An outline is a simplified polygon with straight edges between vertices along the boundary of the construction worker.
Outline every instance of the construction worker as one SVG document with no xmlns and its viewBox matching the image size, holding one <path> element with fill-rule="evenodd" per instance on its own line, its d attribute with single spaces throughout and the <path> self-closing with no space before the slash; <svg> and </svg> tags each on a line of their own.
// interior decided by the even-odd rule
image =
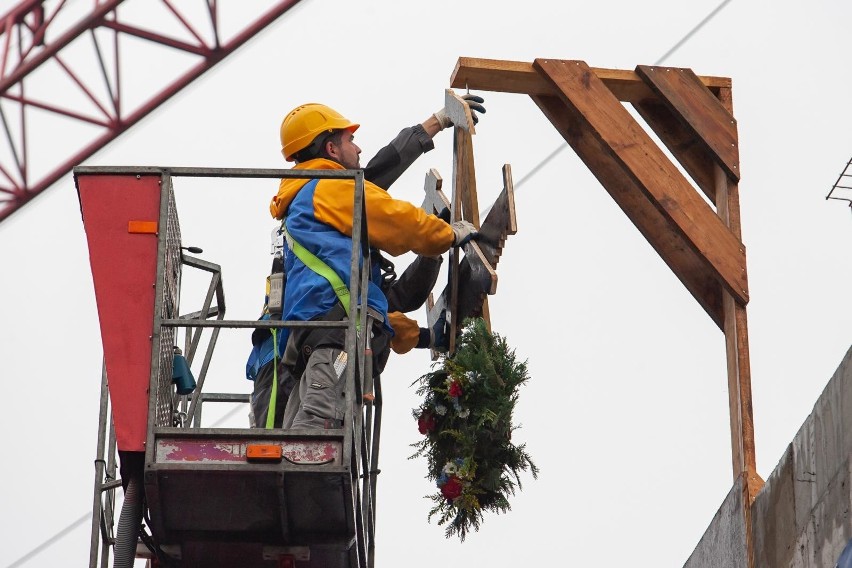
<svg viewBox="0 0 852 568">
<path fill-rule="evenodd" d="M 385 278 L 375 277 L 371 280 L 368 305 L 379 323 L 373 331 L 373 370 L 379 375 L 388 357 L 388 343 L 400 354 L 416 347 L 435 347 L 435 330 L 420 328 L 417 323 L 399 313 L 420 307 L 436 281 L 441 259 L 440 254 L 476 236 L 472 224 L 460 221 L 453 226 L 407 202 L 392 199 L 378 182 L 389 187 L 418 157 L 434 147 L 433 136 L 452 124 L 443 108 L 422 123 L 402 130 L 391 143 L 379 151 L 364 169 L 368 238 L 373 249 L 374 275 L 385 269 Z M 344 330 L 312 329 L 280 329 L 276 346 L 270 337 L 256 343 L 247 365 L 247 376 L 255 381 L 252 402 L 253 426 L 281 426 L 281 410 L 300 377 L 302 382 L 287 407 L 284 427 L 340 427 L 343 414 L 342 390 Z M 312 252 L 348 285 L 354 181 L 350 180 L 307 180 L 284 179 L 269 208 L 274 218 L 284 219 L 291 246 Z M 294 169 L 360 169 L 360 148 L 353 142 L 353 133 L 360 127 L 329 107 L 315 103 L 299 106 L 287 115 L 281 125 L 282 155 L 297 164 Z M 327 280 L 288 250 L 283 320 L 345 319 L 344 307 Z M 412 251 L 420 255 L 396 283 L 391 276 L 393 265 L 378 252 L 382 250 L 393 256 Z M 268 419 L 269 394 L 274 376 L 278 375 L 275 420 Z M 472 111 L 484 112 L 483 98 L 466 94 L 464 98 Z"/>
</svg>

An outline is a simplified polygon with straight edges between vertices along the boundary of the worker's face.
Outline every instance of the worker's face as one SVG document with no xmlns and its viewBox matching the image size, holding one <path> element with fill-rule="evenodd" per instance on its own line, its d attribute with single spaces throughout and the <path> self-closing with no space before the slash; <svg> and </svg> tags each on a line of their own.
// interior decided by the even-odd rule
<svg viewBox="0 0 852 568">
<path fill-rule="evenodd" d="M 348 169 L 360 169 L 360 156 L 361 150 L 354 142 L 354 134 L 348 131 L 344 131 L 340 137 L 340 143 L 337 144 L 333 141 L 329 141 L 327 150 L 330 157 Z"/>
</svg>

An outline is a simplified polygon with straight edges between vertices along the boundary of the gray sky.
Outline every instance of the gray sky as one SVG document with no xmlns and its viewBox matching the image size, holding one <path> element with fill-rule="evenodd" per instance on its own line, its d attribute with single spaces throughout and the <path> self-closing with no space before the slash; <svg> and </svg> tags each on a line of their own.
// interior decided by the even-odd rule
<svg viewBox="0 0 852 568">
<path fill-rule="evenodd" d="M 443 528 L 426 522 L 430 502 L 425 460 L 406 460 L 419 436 L 410 410 L 419 404 L 411 383 L 430 368 L 425 353 L 393 357 L 383 377 L 385 400 L 377 520 L 377 566 L 609 566 L 626 557 L 636 566 L 683 566 L 732 485 L 724 336 L 569 148 L 517 190 L 518 234 L 509 238 L 498 268 L 498 293 L 490 301 L 493 327 L 529 362 L 531 381 L 521 392 L 515 439 L 525 444 L 542 471 L 537 482 L 527 475 L 508 515 L 490 516 L 463 544 L 443 538 Z M 530 61 L 539 57 L 582 60 L 594 67 L 625 69 L 656 62 L 719 4 L 719 0 L 574 3 L 537 0 L 486 3 L 304 0 L 302 4 L 160 110 L 86 162 L 90 165 L 286 167 L 279 154 L 278 127 L 285 112 L 304 102 L 325 102 L 362 125 L 356 140 L 369 157 L 404 126 L 420 122 L 440 106 L 458 56 Z M 747 249 L 751 300 L 748 315 L 758 473 L 767 478 L 850 346 L 850 305 L 843 295 L 852 275 L 849 249 L 852 220 L 846 203 L 824 198 L 852 154 L 848 26 L 852 4 L 835 0 L 809 2 L 733 0 L 663 63 L 733 79 L 734 107 L 739 126 L 743 239 Z M 89 522 L 83 523 L 25 563 L 15 562 L 91 510 L 102 350 L 87 250 L 73 179 L 70 175 L 0 225 L 0 369 L 6 403 L 2 416 L 4 480 L 0 487 L 0 566 L 83 566 L 89 554 Z M 274 181 L 223 187 L 213 181 L 176 187 L 184 244 L 203 247 L 203 258 L 221 264 L 230 319 L 256 318 L 269 259 L 267 203 L 277 186 Z M 474 140 L 480 203 L 489 203 L 500 189 L 501 166 L 510 162 L 517 181 L 565 142 L 527 96 L 485 92 L 487 110 Z M 247 332 L 233 331 L 220 340 L 208 385 L 213 391 L 251 392 L 242 372 L 249 343 Z M 424 174 L 431 167 L 451 179 L 451 133 L 439 134 L 435 151 L 423 156 L 392 189 L 393 195 L 420 204 Z M 242 411 L 228 425 L 248 423 Z"/>
</svg>

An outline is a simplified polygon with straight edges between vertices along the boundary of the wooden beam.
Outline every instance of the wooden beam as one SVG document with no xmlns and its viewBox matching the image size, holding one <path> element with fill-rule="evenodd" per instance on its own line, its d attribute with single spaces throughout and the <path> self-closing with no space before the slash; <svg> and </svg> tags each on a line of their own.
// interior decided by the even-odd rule
<svg viewBox="0 0 852 568">
<path fill-rule="evenodd" d="M 472 317 L 485 317 L 484 309 L 487 305 L 487 296 L 496 293 L 498 278 L 496 272 L 486 258 L 483 252 L 475 241 L 470 241 L 463 246 L 465 256 L 459 261 L 458 274 L 458 284 L 455 305 L 451 307 L 449 303 L 452 293 L 451 283 L 448 283 L 436 300 L 431 294 L 427 304 L 427 320 L 430 328 L 436 323 L 441 311 L 446 309 L 448 314 L 453 313 L 459 325 L 466 319 Z"/>
<path fill-rule="evenodd" d="M 440 215 L 446 210 L 449 219 L 451 208 L 451 203 L 442 190 L 442 178 L 436 169 L 432 168 L 427 172 L 424 185 L 425 196 L 421 208 L 430 214 Z M 426 307 L 427 317 L 427 325 L 428 329 L 433 330 L 441 313 L 446 307 L 446 297 L 442 294 L 439 298 L 439 305 L 436 305 L 432 292 L 428 295 Z M 438 360 L 440 353 L 430 347 L 431 361 Z"/>
<path fill-rule="evenodd" d="M 731 298 L 724 298 L 726 345 L 728 356 L 729 395 L 731 409 L 732 439 L 736 433 L 739 442 L 734 445 L 734 478 L 741 472 L 746 472 L 751 504 L 764 483 L 756 471 L 756 457 L 750 371 L 750 362 L 746 306 Z M 719 198 L 718 215 L 736 236 L 741 237 L 741 220 L 738 184 L 727 177 L 721 167 L 717 165 L 715 169 L 717 186 L 717 194 Z M 720 101 L 729 113 L 733 113 L 732 94 L 728 88 L 720 93 Z"/>
<path fill-rule="evenodd" d="M 480 225 L 479 210 L 471 134 L 464 129 L 455 127 L 455 146 L 453 176 L 453 200 L 458 199 L 458 208 L 454 212 L 453 221 L 466 220 L 470 222 L 479 230 Z"/>
<path fill-rule="evenodd" d="M 450 86 L 456 88 L 536 95 L 553 95 L 558 94 L 551 82 L 539 74 L 532 63 L 478 58 L 460 57 L 450 79 Z M 633 103 L 658 98 L 655 94 L 639 77 L 634 71 L 599 68 L 590 69 L 620 101 Z M 731 78 L 707 76 L 700 76 L 699 80 L 715 94 L 721 88 L 731 88 Z"/>
<path fill-rule="evenodd" d="M 476 194 L 476 184 L 471 132 L 466 129 L 468 125 L 454 126 L 454 142 L 451 207 L 451 222 L 462 220 L 470 221 L 475 227 L 479 228 L 479 215 Z M 449 297 L 446 302 L 449 333 L 449 354 L 455 353 L 456 337 L 460 331 L 463 319 L 457 311 L 458 307 L 461 249 L 453 246 L 449 253 L 450 260 L 448 269 L 449 275 Z M 446 94 L 446 101 L 450 103 L 452 90 L 447 89 Z"/>
<path fill-rule="evenodd" d="M 629 176 L 625 174 L 615 159 L 592 134 L 588 127 L 584 127 L 578 114 L 569 108 L 557 97 L 532 96 L 534 101 L 578 155 L 636 227 L 655 249 L 663 260 L 721 329 L 723 322 L 721 295 L 721 286 L 703 261 L 678 233 L 670 230 L 666 219 Z"/>
<path fill-rule="evenodd" d="M 712 203 L 716 203 L 713 163 L 708 157 L 704 147 L 700 144 L 694 135 L 678 121 L 667 107 L 658 101 L 643 101 L 632 104 L 635 109 L 656 134 Z"/>
<path fill-rule="evenodd" d="M 465 256 L 460 264 L 459 275 L 461 284 L 458 292 L 456 311 L 459 323 L 470 317 L 483 317 L 490 331 L 490 322 L 487 317 L 487 295 L 492 295 L 496 293 L 498 278 L 496 273 L 475 241 L 471 241 L 464 245 Z"/>
<path fill-rule="evenodd" d="M 447 289 L 438 297 L 437 302 L 432 293 L 429 294 L 426 307 L 427 315 L 427 323 L 428 329 L 433 330 L 441 314 L 441 312 L 446 309 Z M 431 360 L 434 361 L 438 359 L 441 354 L 437 351 L 430 348 Z"/>
<path fill-rule="evenodd" d="M 517 233 L 517 223 L 515 209 L 513 185 L 510 165 L 506 163 L 503 167 L 503 188 L 488 213 L 479 231 L 479 236 L 476 242 L 492 268 L 496 269 L 507 236 Z"/>
<path fill-rule="evenodd" d="M 450 89 L 445 89 L 445 104 L 444 108 L 455 127 L 460 128 L 472 135 L 475 134 L 475 125 L 470 108 L 460 96 Z"/>
<path fill-rule="evenodd" d="M 723 291 L 723 311 L 727 369 L 732 450 L 733 479 L 742 478 L 743 486 L 743 515 L 745 526 L 747 568 L 756 568 L 756 559 L 753 537 L 752 503 L 764 485 L 764 481 L 757 472 L 755 444 L 746 306 L 738 303 L 727 291 Z M 740 234 L 738 189 L 736 183 L 730 180 L 720 166 L 716 165 L 717 193 L 719 200 L 719 215 L 735 233 Z"/>
<path fill-rule="evenodd" d="M 436 169 L 432 168 L 427 172 L 424 186 L 425 196 L 421 208 L 430 214 L 441 215 L 445 209 L 448 213 L 451 209 L 451 203 L 442 190 L 442 178 Z"/>
<path fill-rule="evenodd" d="M 687 245 L 696 253 L 713 275 L 739 302 L 745 304 L 748 300 L 747 280 L 745 276 L 745 246 L 728 229 L 644 130 L 633 118 L 585 63 L 578 61 L 535 60 L 535 67 L 553 82 L 565 107 L 573 111 L 583 128 L 588 129 L 624 175 L 632 179 L 644 195 L 662 214 L 666 222 L 665 231 L 679 234 Z M 655 249 L 668 238 L 663 234 L 646 235 Z"/>
<path fill-rule="evenodd" d="M 757 472 L 753 416 L 746 306 L 737 302 L 728 292 L 723 292 L 723 306 L 729 400 L 732 448 L 732 462 L 734 479 L 741 478 L 743 489 L 743 515 L 745 526 L 747 568 L 756 568 L 756 556 L 754 547 L 752 505 L 757 495 L 764 486 L 764 481 Z M 730 178 L 719 164 L 714 164 L 714 176 L 716 181 L 717 211 L 720 218 L 736 237 L 741 238 L 741 221 L 738 184 Z M 732 89 L 723 89 L 719 94 L 719 102 L 733 116 Z"/>
<path fill-rule="evenodd" d="M 730 112 L 725 109 L 717 98 L 702 84 L 700 80 L 690 69 L 644 66 L 640 65 L 636 69 L 637 75 L 659 96 L 661 100 L 706 148 L 708 152 L 733 180 L 740 180 L 736 121 Z"/>
<path fill-rule="evenodd" d="M 455 127 L 455 143 L 453 181 L 453 195 L 458 197 L 460 208 L 453 217 L 453 221 L 462 219 L 471 222 L 478 230 L 481 225 L 480 220 L 472 141 L 472 135 L 474 134 L 472 117 L 468 105 L 451 90 L 447 89 L 447 104 L 451 106 L 450 98 L 456 98 L 456 104 L 464 108 L 467 124 Z M 451 332 L 456 335 L 466 317 L 482 317 L 488 330 L 491 331 L 490 313 L 487 296 L 482 296 L 477 308 L 454 314 L 450 326 Z M 452 305 L 456 310 L 465 306 L 461 301 L 469 302 L 470 298 L 458 295 L 458 285 L 453 290 Z M 467 259 L 471 249 L 465 246 L 466 261 L 476 264 L 474 259 Z M 455 351 L 454 335 L 451 335 L 451 354 Z M 496 287 L 496 274 L 493 274 L 493 268 L 489 268 L 495 281 L 492 287 Z M 468 278 L 466 273 L 459 272 L 460 277 Z M 475 250 L 481 255 L 480 247 L 474 246 Z"/>
</svg>

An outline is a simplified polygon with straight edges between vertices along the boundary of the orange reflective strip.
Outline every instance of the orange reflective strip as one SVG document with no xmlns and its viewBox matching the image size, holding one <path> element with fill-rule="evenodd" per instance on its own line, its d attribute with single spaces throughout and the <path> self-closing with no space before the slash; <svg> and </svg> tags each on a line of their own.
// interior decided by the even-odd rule
<svg viewBox="0 0 852 568">
<path fill-rule="evenodd" d="M 153 234 L 157 234 L 158 230 L 158 221 L 152 221 L 130 220 L 128 223 L 128 233 Z"/>
<path fill-rule="evenodd" d="M 246 448 L 246 458 L 249 460 L 259 460 L 280 461 L 282 458 L 282 448 L 280 445 L 268 444 L 248 444 Z"/>
</svg>

